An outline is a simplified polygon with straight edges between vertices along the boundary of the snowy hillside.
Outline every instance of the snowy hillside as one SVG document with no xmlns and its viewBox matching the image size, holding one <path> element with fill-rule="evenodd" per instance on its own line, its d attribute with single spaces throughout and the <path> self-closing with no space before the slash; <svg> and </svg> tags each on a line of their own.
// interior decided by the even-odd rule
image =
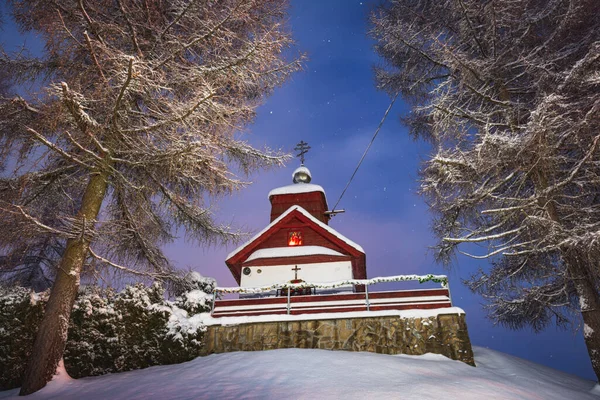
<svg viewBox="0 0 600 400">
<path fill-rule="evenodd" d="M 422 356 L 396 356 L 338 351 L 287 349 L 259 352 L 243 352 L 213 355 L 177 365 L 153 367 L 148 369 L 77 380 L 55 379 L 46 388 L 26 399 L 77 399 L 92 400 L 115 399 L 400 399 L 404 400 L 421 399 L 516 399 L 520 400 L 537 399 L 579 400 L 600 398 L 590 393 L 595 383 L 486 348 L 475 347 L 477 368 L 433 354 Z M 15 398 L 19 390 L 0 392 L 0 399 Z"/>
</svg>

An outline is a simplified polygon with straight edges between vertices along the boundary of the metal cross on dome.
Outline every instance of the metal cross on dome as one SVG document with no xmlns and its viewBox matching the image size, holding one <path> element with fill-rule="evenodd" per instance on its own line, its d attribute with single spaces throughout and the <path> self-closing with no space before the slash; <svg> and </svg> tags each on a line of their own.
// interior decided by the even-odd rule
<svg viewBox="0 0 600 400">
<path fill-rule="evenodd" d="M 293 149 L 300 152 L 295 156 L 300 158 L 302 166 L 304 163 L 305 157 L 304 159 L 304 154 L 306 154 L 311 147 L 306 142 L 302 141 L 301 141 L 296 145 L 297 146 Z"/>
</svg>

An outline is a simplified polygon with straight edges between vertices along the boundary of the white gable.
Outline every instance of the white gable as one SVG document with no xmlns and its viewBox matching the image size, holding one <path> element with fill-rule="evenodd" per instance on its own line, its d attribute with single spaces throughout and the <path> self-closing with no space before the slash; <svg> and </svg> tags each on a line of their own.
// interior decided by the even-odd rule
<svg viewBox="0 0 600 400">
<path fill-rule="evenodd" d="M 307 282 L 323 281 L 324 282 L 333 282 L 343 280 L 352 279 L 353 277 L 351 261 L 340 261 L 336 262 L 329 262 L 308 264 L 264 266 L 252 266 L 248 267 L 250 274 L 242 274 L 241 278 L 240 287 L 251 287 L 269 286 L 275 284 L 283 284 L 297 277 Z M 298 271 L 293 270 L 298 267 Z M 346 285 L 348 288 L 352 285 Z"/>
<path fill-rule="evenodd" d="M 227 260 L 236 255 L 247 246 L 253 242 L 293 211 L 297 210 L 305 216 L 315 224 L 324 229 L 334 236 L 364 254 L 363 248 L 324 223 L 320 221 L 313 216 L 301 206 L 296 205 L 291 207 L 283 213 L 266 227 L 254 236 L 248 241 L 227 255 Z M 292 186 L 298 186 L 297 184 Z"/>
<path fill-rule="evenodd" d="M 320 246 L 292 246 L 288 247 L 268 248 L 257 250 L 250 255 L 246 261 L 264 258 L 289 257 L 316 255 L 321 255 L 344 256 L 343 254 L 336 251 L 335 250 Z"/>
</svg>

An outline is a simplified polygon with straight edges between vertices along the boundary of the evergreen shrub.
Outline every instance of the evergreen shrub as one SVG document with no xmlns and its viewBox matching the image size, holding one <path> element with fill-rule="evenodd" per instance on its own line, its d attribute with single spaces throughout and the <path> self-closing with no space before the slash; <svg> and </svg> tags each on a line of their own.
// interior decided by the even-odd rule
<svg viewBox="0 0 600 400">
<path fill-rule="evenodd" d="M 158 282 L 148 286 L 140 283 L 128 286 L 120 292 L 88 285 L 80 290 L 71 314 L 69 334 L 64 355 L 65 366 L 69 374 L 75 378 L 118 372 L 158 365 L 178 363 L 191 360 L 199 355 L 203 345 L 204 326 L 198 313 L 209 312 L 215 280 L 191 273 L 186 278 L 174 301 L 166 300 L 164 288 Z M 37 294 L 26 288 L 0 286 L 0 378 L 0 390 L 5 390 L 19 386 L 47 300 L 47 293 Z"/>
</svg>

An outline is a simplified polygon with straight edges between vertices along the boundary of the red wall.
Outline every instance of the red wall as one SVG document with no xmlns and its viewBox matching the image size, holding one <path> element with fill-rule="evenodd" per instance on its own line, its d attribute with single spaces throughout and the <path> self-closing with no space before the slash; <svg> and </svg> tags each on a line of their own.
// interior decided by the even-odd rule
<svg viewBox="0 0 600 400">
<path fill-rule="evenodd" d="M 259 259 L 248 261 L 242 264 L 245 266 L 271 266 L 276 265 L 299 264 L 304 264 L 319 263 L 343 261 L 351 261 L 351 256 L 342 256 L 320 255 L 314 255 L 310 256 L 287 257 Z"/>
<path fill-rule="evenodd" d="M 295 205 L 299 205 L 320 221 L 328 225 L 329 216 L 325 215 L 325 211 L 327 211 L 327 205 L 325 197 L 322 192 L 317 191 L 315 192 L 293 194 L 275 195 L 270 197 L 270 201 L 272 206 L 271 210 L 270 223 L 291 207 Z"/>
<path fill-rule="evenodd" d="M 320 246 L 332 249 L 343 254 L 348 254 L 344 250 L 316 232 L 308 225 L 295 218 L 283 225 L 281 225 L 279 230 L 273 233 L 273 235 L 259 245 L 256 250 L 265 248 L 284 247 L 288 247 L 288 232 L 294 230 L 298 230 L 302 231 L 303 239 L 303 246 Z"/>
</svg>

